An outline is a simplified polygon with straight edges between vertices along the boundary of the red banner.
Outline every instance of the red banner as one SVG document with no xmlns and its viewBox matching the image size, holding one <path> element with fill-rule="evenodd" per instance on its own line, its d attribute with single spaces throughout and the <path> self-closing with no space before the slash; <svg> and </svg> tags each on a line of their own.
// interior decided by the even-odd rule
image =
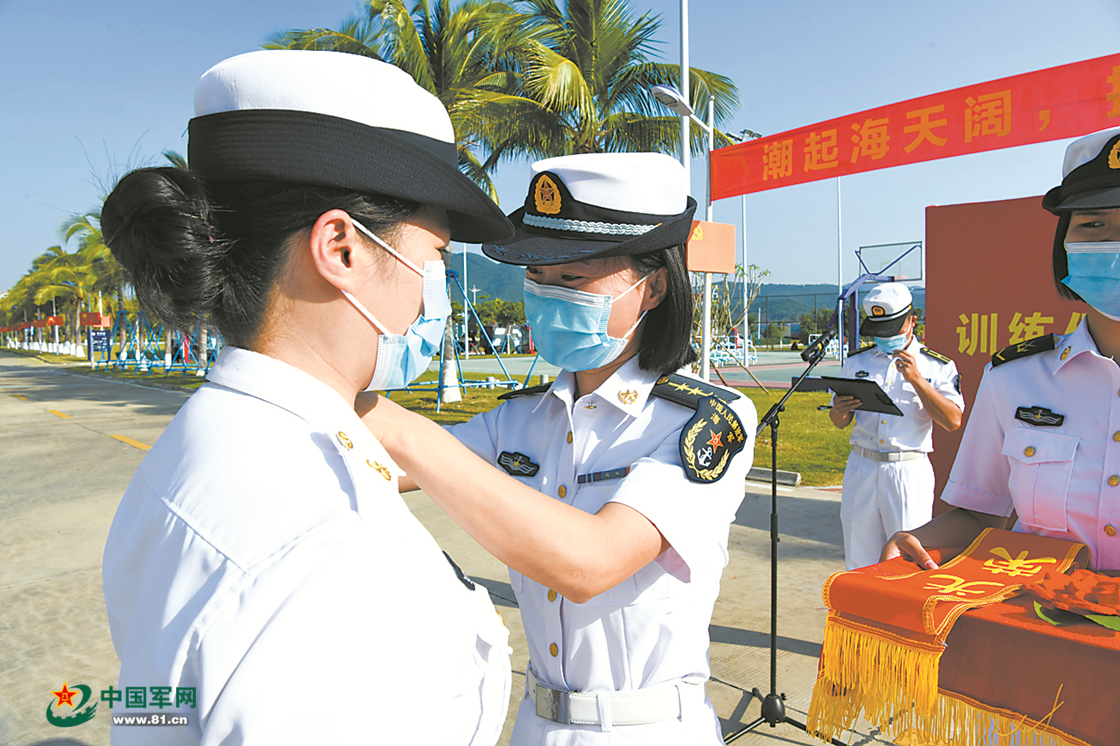
<svg viewBox="0 0 1120 746">
<path fill-rule="evenodd" d="M 47 316 L 45 320 L 48 326 L 63 326 L 65 323 L 65 316 Z"/>
<path fill-rule="evenodd" d="M 960 88 L 870 110 L 712 151 L 710 172 L 712 200 L 824 179 L 937 159 L 1073 137 L 1120 125 L 1120 53 Z"/>
<path fill-rule="evenodd" d="M 95 312 L 81 312 L 79 318 L 80 324 L 84 326 L 99 327 L 111 327 L 111 318 L 107 315 L 102 314 Z"/>
</svg>

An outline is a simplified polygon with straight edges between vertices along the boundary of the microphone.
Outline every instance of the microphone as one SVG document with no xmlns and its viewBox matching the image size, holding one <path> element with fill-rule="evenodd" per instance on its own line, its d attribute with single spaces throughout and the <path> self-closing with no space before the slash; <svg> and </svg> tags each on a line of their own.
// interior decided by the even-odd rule
<svg viewBox="0 0 1120 746">
<path fill-rule="evenodd" d="M 820 337 L 799 354 L 804 362 L 809 362 L 813 359 L 819 356 L 828 345 L 836 337 L 836 331 L 834 326 L 830 326 Z"/>
</svg>

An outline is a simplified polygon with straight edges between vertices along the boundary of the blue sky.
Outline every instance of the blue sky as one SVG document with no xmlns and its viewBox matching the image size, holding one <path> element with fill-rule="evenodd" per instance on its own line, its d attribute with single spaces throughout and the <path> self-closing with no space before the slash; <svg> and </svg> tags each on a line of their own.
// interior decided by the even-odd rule
<svg viewBox="0 0 1120 746">
<path fill-rule="evenodd" d="M 221 59 L 257 48 L 273 31 L 337 25 L 358 8 L 356 0 L 94 0 L 60 3 L 0 0 L 0 26 L 10 31 L 0 53 L 4 107 L 0 117 L 0 220 L 5 228 L 0 250 L 0 293 L 14 284 L 38 254 L 61 242 L 59 227 L 69 214 L 93 209 L 114 179 L 130 168 L 158 162 L 164 148 L 186 153 L 186 124 L 191 115 L 194 84 L 204 71 Z M 770 134 L 926 94 L 1120 51 L 1120 4 L 1113 0 L 1056 3 L 1039 0 L 948 0 L 930 4 L 881 0 L 787 0 L 783 2 L 690 0 L 691 64 L 730 76 L 741 89 L 742 108 L 724 127 Z M 1066 140 L 849 176 L 841 180 L 844 282 L 857 274 L 853 250 L 859 246 L 923 239 L 925 206 L 1039 195 L 1058 182 Z M 771 281 L 789 284 L 837 281 L 837 188 L 835 179 L 747 196 L 747 260 L 771 271 Z M 659 51 L 665 61 L 679 62 L 679 6 L 677 0 L 651 0 L 631 6 L 663 15 Z M 510 212 L 523 200 L 529 164 L 503 163 L 497 178 L 502 207 Z M 741 200 L 736 198 L 716 202 L 715 220 L 741 225 Z M 703 201 L 705 164 L 693 159 L 693 194 Z"/>
</svg>

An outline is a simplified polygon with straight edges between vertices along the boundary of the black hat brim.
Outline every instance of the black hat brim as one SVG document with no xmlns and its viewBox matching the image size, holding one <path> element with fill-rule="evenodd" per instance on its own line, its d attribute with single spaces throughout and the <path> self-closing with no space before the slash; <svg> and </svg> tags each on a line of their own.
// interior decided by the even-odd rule
<svg viewBox="0 0 1120 746">
<path fill-rule="evenodd" d="M 877 321 L 870 317 L 866 317 L 862 323 L 860 329 L 860 336 L 883 337 L 889 337 L 898 335 L 905 323 L 912 313 L 912 309 L 908 308 L 904 314 L 894 319 L 883 321 Z"/>
<path fill-rule="evenodd" d="M 692 230 L 692 220 L 698 203 L 691 197 L 687 197 L 687 208 L 681 213 L 666 220 L 642 235 L 620 239 L 610 239 L 597 234 L 536 228 L 524 225 L 524 206 L 508 215 L 515 228 L 514 236 L 504 242 L 483 244 L 482 251 L 490 258 L 503 263 L 525 266 L 546 266 L 593 259 L 642 254 L 686 243 Z"/>
<path fill-rule="evenodd" d="M 338 117 L 294 110 L 239 110 L 196 117 L 190 121 L 188 145 L 190 167 L 210 181 L 271 180 L 341 188 L 399 198 L 444 208 L 447 212 L 453 240 L 469 243 L 503 240 L 512 233 L 512 226 L 494 201 L 458 169 L 458 157 L 455 145 L 414 133 L 374 127 Z"/>
<path fill-rule="evenodd" d="M 1043 207 L 1052 213 L 1059 215 L 1064 212 L 1079 210 L 1107 209 L 1120 207 L 1120 186 L 1114 186 L 1093 191 L 1081 191 L 1071 194 L 1064 194 L 1062 186 L 1058 186 L 1049 190 L 1043 199 Z"/>
</svg>

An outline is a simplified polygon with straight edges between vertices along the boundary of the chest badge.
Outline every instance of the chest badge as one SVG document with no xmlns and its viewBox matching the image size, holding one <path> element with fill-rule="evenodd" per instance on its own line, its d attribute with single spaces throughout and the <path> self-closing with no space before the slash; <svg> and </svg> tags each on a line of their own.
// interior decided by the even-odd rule
<svg viewBox="0 0 1120 746">
<path fill-rule="evenodd" d="M 868 371 L 866 371 L 860 370 L 862 371 L 858 371 L 855 375 L 855 378 L 866 378 L 870 375 Z"/>
<path fill-rule="evenodd" d="M 731 408 L 718 397 L 710 396 L 700 401 L 695 415 L 681 432 L 680 453 L 687 478 L 692 482 L 708 483 L 718 481 L 724 474 L 733 456 L 745 446 L 745 435 L 741 421 Z"/>
<path fill-rule="evenodd" d="M 1055 413 L 1046 408 L 1035 406 L 1033 407 L 1018 407 L 1016 410 L 1015 419 L 1022 421 L 1035 426 L 1044 427 L 1054 427 L 1061 426 L 1064 421 L 1064 415 Z"/>
<path fill-rule="evenodd" d="M 618 392 L 618 398 L 623 404 L 630 405 L 634 404 L 638 398 L 638 393 L 636 390 L 628 389 L 627 390 Z"/>
<path fill-rule="evenodd" d="M 498 464 L 512 476 L 532 477 L 536 475 L 540 468 L 539 464 L 533 463 L 529 457 L 523 454 L 516 452 L 503 451 L 498 458 Z"/>
</svg>

